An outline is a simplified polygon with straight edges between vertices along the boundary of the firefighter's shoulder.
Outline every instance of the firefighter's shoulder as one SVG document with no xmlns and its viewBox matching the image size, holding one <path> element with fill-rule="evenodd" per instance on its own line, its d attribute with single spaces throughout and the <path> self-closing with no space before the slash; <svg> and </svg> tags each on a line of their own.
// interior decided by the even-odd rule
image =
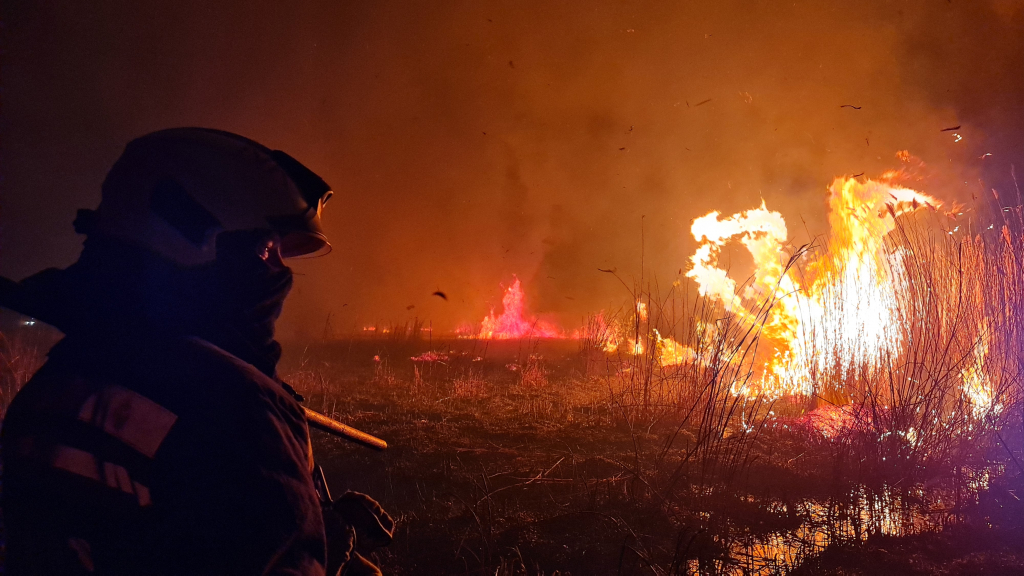
<svg viewBox="0 0 1024 576">
<path fill-rule="evenodd" d="M 181 409 L 201 418 L 210 418 L 227 423 L 234 421 L 268 417 L 287 422 L 304 422 L 301 407 L 283 388 L 278 382 L 259 371 L 255 367 L 205 340 L 197 337 L 181 338 L 172 345 L 170 369 L 174 371 L 172 379 L 184 397 L 175 402 Z"/>
</svg>

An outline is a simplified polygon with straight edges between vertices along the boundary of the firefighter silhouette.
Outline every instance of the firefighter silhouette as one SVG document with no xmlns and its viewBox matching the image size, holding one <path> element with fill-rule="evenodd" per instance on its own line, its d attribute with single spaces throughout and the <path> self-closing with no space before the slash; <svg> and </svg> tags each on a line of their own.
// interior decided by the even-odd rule
<svg viewBox="0 0 1024 576">
<path fill-rule="evenodd" d="M 275 373 L 282 350 L 274 338 L 274 326 L 293 281 L 284 259 L 325 254 L 331 248 L 320 226 L 320 214 L 333 192 L 319 176 L 285 153 L 231 133 L 199 128 L 181 128 L 158 131 L 130 142 L 105 179 L 97 210 L 80 210 L 74 228 L 87 237 L 79 260 L 65 270 L 48 269 L 17 283 L 3 281 L 0 304 L 59 328 L 66 336 L 50 351 L 48 361 L 12 401 L 2 429 L 3 484 L 2 507 L 7 540 L 6 575 L 108 574 L 113 575 L 293 575 L 380 574 L 362 554 L 390 542 L 394 522 L 370 497 L 352 492 L 326 502 L 315 484 L 307 424 L 297 396 Z"/>
</svg>

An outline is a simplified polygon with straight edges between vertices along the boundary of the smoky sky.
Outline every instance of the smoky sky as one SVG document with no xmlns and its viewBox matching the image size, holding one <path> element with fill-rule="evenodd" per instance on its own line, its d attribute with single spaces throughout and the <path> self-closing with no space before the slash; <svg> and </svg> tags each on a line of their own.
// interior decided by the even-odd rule
<svg viewBox="0 0 1024 576">
<path fill-rule="evenodd" d="M 715 209 L 727 214 L 765 204 L 786 216 L 794 243 L 826 232 L 825 191 L 833 177 L 897 169 L 896 151 L 908 150 L 927 165 L 924 192 L 962 202 L 997 188 L 1004 203 L 1014 185 L 1010 165 L 1024 172 L 1024 0 L 806 1 L 412 1 L 36 2 L 9 0 L 3 6 L 3 59 L 0 66 L 0 274 L 14 278 L 75 261 L 82 242 L 70 227 L 77 208 L 96 206 L 103 177 L 129 139 L 170 126 L 205 126 L 234 131 L 290 153 L 324 176 L 337 191 L 323 218 L 335 251 L 327 257 L 294 264 L 298 277 L 281 326 L 285 339 L 321 336 L 329 314 L 334 329 L 419 318 L 442 330 L 478 320 L 500 302 L 502 284 L 521 278 L 531 309 L 571 327 L 586 313 L 616 305 L 626 297 L 622 284 L 597 268 L 614 269 L 628 282 L 642 274 L 666 287 L 688 268 L 691 219 Z"/>
</svg>

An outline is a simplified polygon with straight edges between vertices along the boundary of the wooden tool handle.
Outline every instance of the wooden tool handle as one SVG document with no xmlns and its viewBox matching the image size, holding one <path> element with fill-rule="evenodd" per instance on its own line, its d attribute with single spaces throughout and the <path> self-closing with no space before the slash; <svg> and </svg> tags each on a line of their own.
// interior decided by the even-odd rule
<svg viewBox="0 0 1024 576">
<path fill-rule="evenodd" d="M 303 407 L 305 415 L 310 426 L 360 444 L 379 451 L 385 450 L 388 446 L 386 441 L 352 427 L 344 424 L 308 408 Z"/>
</svg>

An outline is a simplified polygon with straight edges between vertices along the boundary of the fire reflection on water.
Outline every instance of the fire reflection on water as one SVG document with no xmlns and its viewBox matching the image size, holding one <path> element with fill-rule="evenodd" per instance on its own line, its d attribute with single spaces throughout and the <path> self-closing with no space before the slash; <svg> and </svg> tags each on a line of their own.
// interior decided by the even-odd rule
<svg viewBox="0 0 1024 576">
<path fill-rule="evenodd" d="M 781 516 L 795 514 L 803 520 L 796 529 L 762 534 L 745 533 L 734 540 L 729 548 L 729 555 L 735 563 L 722 572 L 728 574 L 759 575 L 784 574 L 833 544 L 845 542 L 862 542 L 873 536 L 899 537 L 938 531 L 956 521 L 957 495 L 949 491 L 927 490 L 922 487 L 910 490 L 902 490 L 887 486 L 875 491 L 861 486 L 854 489 L 844 498 L 824 502 L 808 499 L 793 503 L 774 501 L 767 506 L 769 512 Z M 979 492 L 988 488 L 990 479 L 999 470 L 977 469 L 964 469 L 966 498 L 976 500 Z M 697 562 L 692 560 L 692 570 L 697 573 Z M 960 493 L 959 503 L 963 504 L 964 493 Z"/>
</svg>

